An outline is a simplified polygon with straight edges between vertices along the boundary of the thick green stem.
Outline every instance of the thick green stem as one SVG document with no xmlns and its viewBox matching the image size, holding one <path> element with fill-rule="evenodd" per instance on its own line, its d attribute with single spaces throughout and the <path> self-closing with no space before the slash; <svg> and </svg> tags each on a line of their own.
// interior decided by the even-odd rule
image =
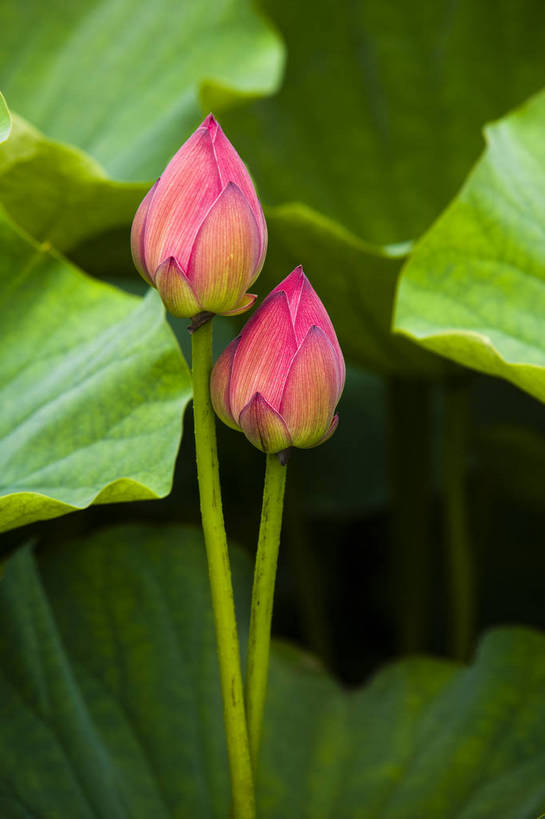
<svg viewBox="0 0 545 819">
<path fill-rule="evenodd" d="M 457 380 L 447 385 L 445 395 L 444 443 L 443 448 L 445 507 L 445 533 L 450 594 L 449 639 L 451 653 L 458 659 L 467 659 L 474 635 L 475 615 L 475 588 L 474 569 L 468 527 L 466 479 L 467 451 L 470 413 L 469 408 L 469 389 L 466 381 Z"/>
<path fill-rule="evenodd" d="M 196 454 L 202 522 L 207 554 L 212 602 L 214 615 L 226 735 L 232 787 L 232 811 L 234 819 L 255 819 L 255 798 L 245 713 L 239 647 L 229 557 L 222 508 L 214 415 L 210 399 L 209 382 L 212 365 L 212 321 L 208 321 L 192 333 L 193 398 Z"/>
<path fill-rule="evenodd" d="M 253 586 L 246 681 L 246 705 L 251 756 L 255 772 L 257 768 L 266 695 L 270 648 L 270 641 L 275 582 L 282 520 L 283 502 L 286 477 L 286 466 L 281 463 L 278 455 L 267 455 L 263 501 Z"/>
<path fill-rule="evenodd" d="M 389 447 L 390 487 L 392 502 L 393 577 L 397 602 L 398 636 L 400 650 L 408 653 L 430 649 L 430 640 L 432 572 L 431 523 L 432 458 L 431 439 L 431 401 L 430 386 L 425 381 L 394 378 L 390 381 L 388 393 L 389 405 Z"/>
</svg>

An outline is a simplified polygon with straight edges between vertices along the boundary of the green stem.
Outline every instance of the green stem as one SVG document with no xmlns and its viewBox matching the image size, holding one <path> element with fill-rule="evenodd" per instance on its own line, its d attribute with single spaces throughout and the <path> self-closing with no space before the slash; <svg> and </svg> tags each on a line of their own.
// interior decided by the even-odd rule
<svg viewBox="0 0 545 819">
<path fill-rule="evenodd" d="M 449 639 L 451 653 L 458 659 L 467 659 L 474 635 L 475 615 L 475 588 L 474 569 L 468 527 L 466 487 L 465 483 L 470 412 L 469 407 L 469 390 L 466 382 L 457 380 L 447 385 L 445 396 L 445 411 L 443 455 L 444 463 L 445 519 L 450 595 Z"/>
<path fill-rule="evenodd" d="M 266 468 L 262 510 L 253 584 L 246 683 L 246 704 L 251 756 L 255 773 L 257 769 L 266 696 L 269 660 L 271 627 L 275 583 L 282 519 L 283 502 L 286 477 L 286 466 L 281 463 L 278 455 L 266 455 Z"/>
<path fill-rule="evenodd" d="M 216 631 L 217 647 L 232 791 L 232 808 L 234 819 L 255 819 L 255 797 L 246 723 L 238 637 L 228 549 L 223 516 L 216 440 L 215 421 L 210 399 L 209 384 L 212 362 L 212 322 L 208 321 L 192 333 L 193 399 L 196 453 L 202 523 L 207 554 L 212 602 Z"/>
</svg>

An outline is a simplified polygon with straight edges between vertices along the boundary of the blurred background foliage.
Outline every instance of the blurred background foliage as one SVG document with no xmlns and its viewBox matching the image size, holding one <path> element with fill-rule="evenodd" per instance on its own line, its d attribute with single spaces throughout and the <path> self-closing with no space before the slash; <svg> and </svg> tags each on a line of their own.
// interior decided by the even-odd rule
<svg viewBox="0 0 545 819">
<path fill-rule="evenodd" d="M 331 3 L 220 1 L 79 0 L 73 4 L 5 1 L 0 60 L 1 87 L 13 116 L 11 133 L 0 150 L 0 202 L 4 210 L 2 326 L 26 312 L 29 326 L 46 319 L 10 293 L 12 270 L 45 265 L 51 275 L 22 288 L 44 288 L 59 309 L 44 326 L 78 371 L 77 345 L 96 332 L 97 315 L 118 345 L 137 303 L 105 285 L 142 296 L 146 291 L 130 260 L 128 232 L 136 206 L 169 157 L 211 108 L 253 173 L 265 208 L 270 234 L 268 261 L 257 285 L 261 297 L 301 261 L 333 318 L 349 366 L 336 437 L 319 450 L 296 453 L 290 464 L 274 632 L 310 649 L 343 684 L 358 685 L 383 661 L 419 650 L 466 660 L 482 630 L 507 621 L 545 628 L 543 600 L 545 508 L 544 346 L 542 328 L 544 311 L 545 103 L 542 95 L 518 109 L 545 86 L 545 7 L 541 0 L 363 1 Z M 187 371 L 157 384 L 154 375 L 165 355 L 173 368 L 177 354 L 172 336 L 153 325 L 153 295 L 148 301 L 149 333 L 160 333 L 164 350 L 133 361 L 124 376 L 101 359 L 96 372 L 110 386 L 121 383 L 140 408 L 130 424 L 121 458 L 78 497 L 67 497 L 55 465 L 48 485 L 57 503 L 83 507 L 92 502 L 163 495 L 174 468 L 174 492 L 160 501 L 98 506 L 48 522 L 37 512 L 32 525 L 3 535 L 4 554 L 34 537 L 44 553 L 111 524 L 199 523 L 192 435 L 184 435 L 178 457 L 163 442 L 180 438 L 178 413 L 188 400 Z M 263 471 L 263 458 L 235 433 L 221 426 L 219 440 L 229 535 L 249 554 L 254 548 Z M 119 418 L 63 443 L 58 462 L 70 456 L 74 475 L 86 470 L 85 447 L 120 433 Z M 27 470 L 1 476 L 5 508 L 44 486 Z M 95 314 L 61 291 L 59 275 L 83 288 L 74 264 L 102 282 L 85 283 L 98 302 Z M 83 405 L 100 418 L 106 417 L 90 394 L 76 393 L 74 404 L 48 416 L 53 437 Z M 51 389 L 52 400 L 64 386 L 50 382 L 55 361 L 44 355 L 41 370 L 25 370 L 36 391 Z M 235 335 L 241 321 L 216 320 L 216 352 Z M 1 375 L 11 407 L 20 401 L 21 388 L 7 365 Z M 113 481 L 130 478 L 130 494 L 99 497 Z M 189 346 L 183 321 L 171 325 L 188 362 Z M 34 442 L 16 440 L 11 451 L 26 463 Z M 131 439 L 149 434 L 148 446 L 135 451 Z M 7 137 L 8 116 L 1 108 L 0 133 Z M 157 392 L 135 387 L 136 373 Z M 33 363 L 31 346 L 21 357 L 26 368 Z M 5 415 L 9 430 L 18 408 Z M 164 444 L 159 459 L 154 436 Z M 192 429 L 189 409 L 183 426 Z M 167 422 L 160 401 L 169 405 Z"/>
</svg>

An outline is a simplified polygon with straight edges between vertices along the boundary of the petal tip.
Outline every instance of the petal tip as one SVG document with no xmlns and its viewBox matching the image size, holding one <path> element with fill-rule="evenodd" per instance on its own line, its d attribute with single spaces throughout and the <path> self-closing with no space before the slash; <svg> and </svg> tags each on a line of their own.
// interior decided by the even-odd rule
<svg viewBox="0 0 545 819">
<path fill-rule="evenodd" d="M 221 315 L 226 316 L 235 316 L 243 313 L 249 310 L 255 303 L 257 299 L 257 294 L 246 293 L 240 305 L 234 309 L 221 313 Z"/>
<path fill-rule="evenodd" d="M 184 271 L 174 256 L 169 256 L 159 266 L 155 272 L 154 277 L 155 285 L 167 310 L 175 317 L 186 318 L 191 318 L 201 312 L 202 308 Z"/>
<path fill-rule="evenodd" d="M 240 427 L 250 442 L 259 449 L 264 452 L 271 454 L 282 451 L 291 446 L 291 438 L 284 419 L 272 406 L 260 392 L 256 392 L 240 413 L 239 420 Z"/>
<path fill-rule="evenodd" d="M 210 112 L 203 121 L 200 127 L 205 129 L 209 132 L 212 139 L 214 141 L 217 132 L 220 127 L 212 112 Z"/>
</svg>

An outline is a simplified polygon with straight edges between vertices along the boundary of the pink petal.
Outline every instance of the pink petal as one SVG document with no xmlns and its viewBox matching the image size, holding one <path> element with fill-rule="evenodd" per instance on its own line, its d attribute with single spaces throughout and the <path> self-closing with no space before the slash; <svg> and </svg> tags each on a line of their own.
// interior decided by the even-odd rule
<svg viewBox="0 0 545 819">
<path fill-rule="evenodd" d="M 320 327 L 328 337 L 336 353 L 339 376 L 339 386 L 341 392 L 344 385 L 346 372 L 343 355 L 331 320 L 324 306 L 305 275 L 303 283 L 294 325 L 298 342 L 305 337 L 311 327 L 316 326 Z"/>
<path fill-rule="evenodd" d="M 147 270 L 144 259 L 145 255 L 144 248 L 145 226 L 147 216 L 152 198 L 158 184 L 159 179 L 150 189 L 140 204 L 134 217 L 131 229 L 131 250 L 134 263 L 139 273 L 149 284 L 153 286 L 153 282 L 149 271 Z"/>
<path fill-rule="evenodd" d="M 345 380 L 345 365 L 342 353 L 333 325 L 325 308 L 314 290 L 305 274 L 300 264 L 271 292 L 284 292 L 288 300 L 294 326 L 294 330 L 298 345 L 304 339 L 312 326 L 318 326 L 323 330 L 331 342 L 336 353 L 339 378 L 339 396 L 342 391 Z"/>
<path fill-rule="evenodd" d="M 257 294 L 246 293 L 238 307 L 237 307 L 232 310 L 226 311 L 221 314 L 224 316 L 233 316 L 241 314 L 247 311 L 254 305 L 257 298 Z"/>
<path fill-rule="evenodd" d="M 240 189 L 233 183 L 229 183 L 216 200 L 203 221 L 195 240 L 188 267 L 188 276 L 203 308 L 211 312 L 220 313 L 234 309 L 239 305 L 252 276 L 259 253 L 259 236 L 255 219 L 248 203 Z"/>
<path fill-rule="evenodd" d="M 339 396 L 339 377 L 336 353 L 331 343 L 321 328 L 314 326 L 309 329 L 308 333 L 293 359 L 286 382 L 280 410 L 290 432 L 294 446 L 303 448 L 315 446 L 322 438 L 329 427 Z"/>
<path fill-rule="evenodd" d="M 174 256 L 182 268 L 187 270 L 192 246 L 203 219 L 222 189 L 211 138 L 207 127 L 200 126 L 182 146 L 167 166 L 160 179 L 148 213 L 145 240 L 146 254 L 145 259 L 147 270 L 154 271 L 167 257 Z"/>
<path fill-rule="evenodd" d="M 259 250 L 253 282 L 260 271 L 266 254 L 267 244 L 267 228 L 262 208 L 249 173 L 237 152 L 213 117 L 209 115 L 205 121 L 209 123 L 210 132 L 212 136 L 219 174 L 224 186 L 231 182 L 235 183 L 244 194 L 253 212 L 259 230 Z"/>
<path fill-rule="evenodd" d="M 167 310 L 175 317 L 191 318 L 203 310 L 199 303 L 187 277 L 174 258 L 170 257 L 163 262 L 158 268 L 155 275 L 155 285 Z"/>
<path fill-rule="evenodd" d="M 220 419 L 228 426 L 234 429 L 240 429 L 232 416 L 229 399 L 229 387 L 234 356 L 239 343 L 239 338 L 236 338 L 230 343 L 217 360 L 212 371 L 210 383 L 210 390 L 212 403 L 214 410 Z"/>
<path fill-rule="evenodd" d="M 233 365 L 230 390 L 231 409 L 234 418 L 237 419 L 242 409 L 258 391 L 275 409 L 279 407 L 289 366 L 297 348 L 285 293 L 277 293 L 269 296 L 249 320 L 243 329 Z"/>
<path fill-rule="evenodd" d="M 239 420 L 242 430 L 250 442 L 259 449 L 267 453 L 276 453 L 291 446 L 291 439 L 285 423 L 282 417 L 266 400 L 260 393 L 256 393 L 252 399 L 241 412 Z"/>
<path fill-rule="evenodd" d="M 287 297 L 293 322 L 295 322 L 303 285 L 306 278 L 302 266 L 298 265 L 279 285 L 277 285 L 272 292 L 284 292 Z"/>
</svg>

